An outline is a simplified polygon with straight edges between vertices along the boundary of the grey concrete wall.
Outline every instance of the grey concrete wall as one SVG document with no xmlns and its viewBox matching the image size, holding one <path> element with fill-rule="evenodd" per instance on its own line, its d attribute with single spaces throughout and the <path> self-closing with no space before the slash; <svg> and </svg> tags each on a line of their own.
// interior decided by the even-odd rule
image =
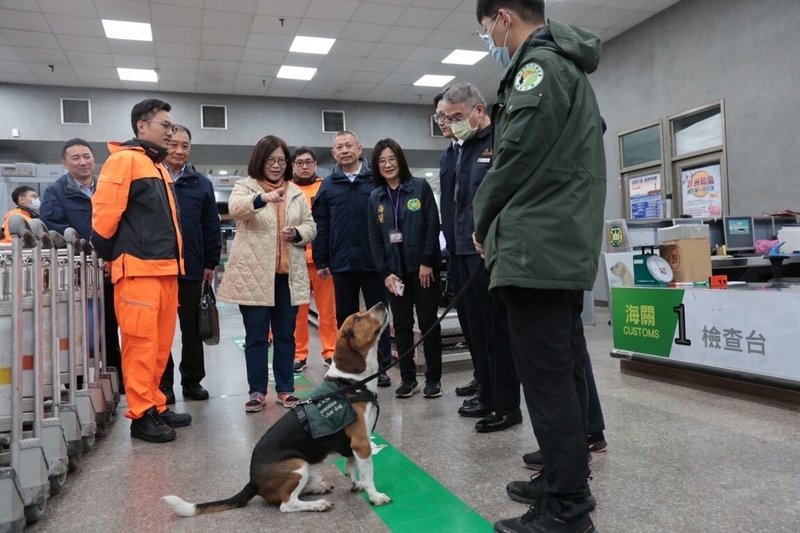
<svg viewBox="0 0 800 533">
<path fill-rule="evenodd" d="M 276 134 L 292 145 L 330 146 L 332 134 L 322 133 L 321 109 L 345 110 L 347 128 L 356 131 L 365 147 L 373 145 L 380 138 L 392 136 L 406 149 L 440 151 L 445 144 L 442 139 L 430 137 L 429 118 L 433 105 L 382 104 L 341 101 L 322 101 L 239 96 L 139 92 L 84 88 L 52 87 L 0 84 L 0 141 L 11 139 L 11 128 L 20 129 L 20 140 L 61 141 L 78 136 L 91 141 L 125 140 L 131 137 L 130 110 L 135 103 L 149 97 L 162 98 L 173 106 L 172 114 L 176 122 L 187 125 L 192 131 L 194 144 L 203 145 L 228 145 L 253 146 L 258 139 L 267 134 Z M 62 97 L 91 99 L 93 125 L 89 126 L 61 125 L 60 120 L 60 101 Z M 227 105 L 228 130 L 200 130 L 200 104 Z"/>
<path fill-rule="evenodd" d="M 721 100 L 725 102 L 729 198 L 731 214 L 752 215 L 788 208 L 800 211 L 800 187 L 798 183 L 798 157 L 800 145 L 800 106 L 798 102 L 800 43 L 797 33 L 800 22 L 800 0 L 683 0 L 605 44 L 599 70 L 591 76 L 608 129 L 605 139 L 608 183 L 606 219 L 622 217 L 617 133 L 700 106 Z M 606 300 L 601 274 L 595 288 L 596 299 Z"/>
<path fill-rule="evenodd" d="M 728 181 L 731 213 L 746 215 L 787 208 L 800 209 L 797 154 L 800 141 L 800 106 L 798 102 L 800 43 L 797 33 L 800 22 L 800 0 L 683 0 L 677 4 L 605 44 L 599 70 L 591 77 L 608 127 L 606 138 L 609 183 L 606 212 L 607 218 L 616 218 L 622 215 L 620 200 L 617 133 L 709 103 L 724 99 L 727 142 Z"/>
</svg>

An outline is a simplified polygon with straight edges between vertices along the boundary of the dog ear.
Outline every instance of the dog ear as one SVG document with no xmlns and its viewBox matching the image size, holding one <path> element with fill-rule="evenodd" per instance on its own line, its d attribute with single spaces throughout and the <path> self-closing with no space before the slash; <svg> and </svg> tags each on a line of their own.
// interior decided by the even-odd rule
<svg viewBox="0 0 800 533">
<path fill-rule="evenodd" d="M 346 330 L 343 328 L 337 340 L 334 355 L 335 365 L 337 369 L 345 373 L 354 374 L 359 374 L 366 369 L 366 361 L 363 355 L 353 349 L 350 343 L 350 339 L 355 336 L 352 329 Z"/>
</svg>

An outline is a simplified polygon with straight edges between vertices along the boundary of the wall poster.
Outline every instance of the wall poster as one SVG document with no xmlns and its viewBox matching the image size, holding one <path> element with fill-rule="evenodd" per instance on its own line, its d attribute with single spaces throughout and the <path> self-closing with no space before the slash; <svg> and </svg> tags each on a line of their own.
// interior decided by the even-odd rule
<svg viewBox="0 0 800 533">
<path fill-rule="evenodd" d="M 721 170 L 720 163 L 689 169 L 682 170 L 681 176 L 682 210 L 680 214 L 687 215 L 697 218 L 717 218 L 722 216 L 722 193 Z"/>
<path fill-rule="evenodd" d="M 661 192 L 661 173 L 655 173 L 647 175 L 628 178 L 628 193 L 630 213 L 630 219 L 653 219 L 662 218 L 663 214 L 663 202 Z"/>
</svg>

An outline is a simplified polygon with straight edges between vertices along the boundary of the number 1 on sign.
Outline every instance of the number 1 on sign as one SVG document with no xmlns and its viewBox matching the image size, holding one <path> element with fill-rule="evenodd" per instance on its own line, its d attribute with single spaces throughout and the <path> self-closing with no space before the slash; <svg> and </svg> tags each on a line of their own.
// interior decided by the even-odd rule
<svg viewBox="0 0 800 533">
<path fill-rule="evenodd" d="M 691 346 L 691 341 L 686 337 L 685 308 L 683 302 L 680 305 L 673 307 L 673 311 L 678 315 L 678 337 L 674 339 L 676 344 L 686 346 Z"/>
</svg>

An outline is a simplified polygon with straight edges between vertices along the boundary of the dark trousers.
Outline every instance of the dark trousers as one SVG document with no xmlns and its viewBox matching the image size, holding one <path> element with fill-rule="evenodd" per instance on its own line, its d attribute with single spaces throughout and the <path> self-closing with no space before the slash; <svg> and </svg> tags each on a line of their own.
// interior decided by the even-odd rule
<svg viewBox="0 0 800 533">
<path fill-rule="evenodd" d="M 475 376 L 481 386 L 480 401 L 493 407 L 492 369 L 494 365 L 494 350 L 491 299 L 489 293 L 489 276 L 485 269 L 482 258 L 478 255 L 454 255 L 454 265 L 458 270 L 458 276 L 462 286 L 466 284 L 476 270 L 478 271 L 473 280 L 462 296 L 463 307 L 466 318 L 465 336 L 467 340 L 475 372 Z"/>
<path fill-rule="evenodd" d="M 494 411 L 499 414 L 505 414 L 520 407 L 520 382 L 515 368 L 511 345 L 507 309 L 495 293 L 492 297 L 493 322 L 494 328 L 494 364 L 492 369 L 492 381 L 494 389 Z"/>
<path fill-rule="evenodd" d="M 533 429 L 544 459 L 546 505 L 560 518 L 569 521 L 587 514 L 592 508 L 587 480 L 586 442 L 587 428 L 587 396 L 584 360 L 586 351 L 581 314 L 583 302 L 583 290 L 549 290 L 514 287 L 500 287 L 495 291 L 506 308 L 513 358 L 524 393 Z"/>
<path fill-rule="evenodd" d="M 116 368 L 119 379 L 120 389 L 121 394 L 125 394 L 121 359 L 121 354 L 119 338 L 119 326 L 116 317 L 114 302 L 114 285 L 110 283 L 104 284 L 104 321 L 106 352 L 106 366 Z"/>
<path fill-rule="evenodd" d="M 337 327 L 340 327 L 348 316 L 359 311 L 359 290 L 363 295 L 366 307 L 370 308 L 380 302 L 387 306 L 387 293 L 382 276 L 376 272 L 362 271 L 360 272 L 339 272 L 333 274 L 336 307 Z M 388 327 L 382 334 L 378 344 L 379 356 L 379 369 L 384 370 L 391 362 L 391 351 Z"/>
<path fill-rule="evenodd" d="M 178 315 L 182 337 L 181 361 L 179 367 L 182 386 L 197 384 L 205 377 L 203 343 L 199 337 L 199 304 L 201 297 L 202 281 L 188 280 L 178 280 Z M 171 389 L 174 384 L 174 363 L 171 351 L 161 381 L 161 389 Z"/>
<path fill-rule="evenodd" d="M 398 297 L 390 293 L 389 298 L 392 312 L 398 356 L 405 354 L 410 350 L 414 343 L 413 327 L 415 308 L 420 331 L 425 334 L 437 320 L 438 301 L 440 296 L 438 281 L 433 282 L 429 287 L 423 288 L 420 283 L 419 272 L 408 274 L 402 278 L 405 286 L 403 297 Z M 441 327 L 437 324 L 424 340 L 423 345 L 426 364 L 426 372 L 425 379 L 429 382 L 441 382 L 442 368 Z M 399 362 L 402 382 L 416 381 L 416 367 L 413 355 L 408 355 Z"/>
<path fill-rule="evenodd" d="M 461 280 L 459 269 L 456 264 L 455 254 L 450 254 L 447 265 L 447 278 L 454 297 L 459 292 L 465 280 Z M 455 307 L 460 328 L 468 350 L 470 349 L 471 344 L 469 336 L 469 329 L 467 319 L 467 314 L 464 305 L 463 299 L 459 299 L 456 303 Z M 475 370 L 473 365 L 473 376 L 477 379 Z"/>
<path fill-rule="evenodd" d="M 588 421 L 587 430 L 589 434 L 604 431 L 605 427 L 604 418 L 593 373 L 591 361 L 588 352 L 587 348 L 584 357 L 584 367 L 586 379 L 588 402 L 588 414 L 587 412 Z M 584 340 L 584 346 L 586 345 Z"/>
<path fill-rule="evenodd" d="M 275 303 L 274 307 L 240 305 L 245 331 L 245 355 L 249 388 L 249 394 L 258 392 L 266 395 L 268 383 L 268 357 L 269 343 L 268 336 L 271 328 L 273 344 L 273 361 L 272 368 L 278 393 L 294 392 L 293 366 L 295 349 L 294 330 L 297 306 L 292 306 L 287 275 L 277 274 L 275 278 Z"/>
</svg>

